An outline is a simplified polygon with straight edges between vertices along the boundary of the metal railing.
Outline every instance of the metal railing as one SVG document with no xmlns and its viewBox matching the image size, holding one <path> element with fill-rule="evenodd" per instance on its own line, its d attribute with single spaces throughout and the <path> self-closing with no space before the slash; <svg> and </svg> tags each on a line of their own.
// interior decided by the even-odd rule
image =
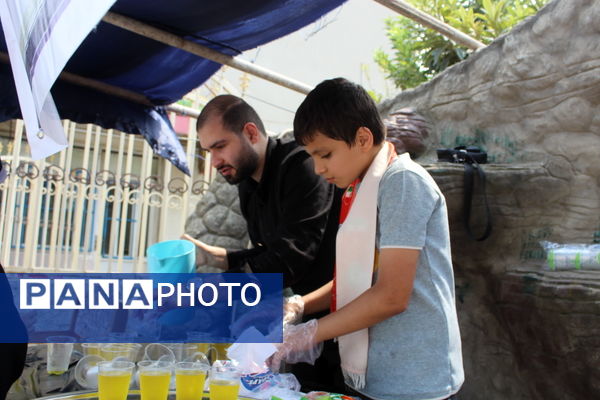
<svg viewBox="0 0 600 400">
<path fill-rule="evenodd" d="M 0 186 L 0 262 L 8 271 L 31 272 L 37 271 L 52 272 L 145 272 L 145 251 L 148 246 L 158 241 L 178 238 L 183 233 L 185 220 L 208 186 L 212 172 L 208 164 L 202 171 L 198 171 L 196 133 L 191 120 L 188 136 L 181 138 L 193 173 L 192 178 L 183 174 L 166 161 L 154 155 L 151 148 L 140 136 L 105 129 L 89 124 L 83 125 L 64 120 L 64 128 L 68 135 L 70 146 L 53 157 L 35 162 L 23 156 L 23 121 L 16 120 L 12 140 L 0 150 L 3 161 L 11 174 Z"/>
</svg>

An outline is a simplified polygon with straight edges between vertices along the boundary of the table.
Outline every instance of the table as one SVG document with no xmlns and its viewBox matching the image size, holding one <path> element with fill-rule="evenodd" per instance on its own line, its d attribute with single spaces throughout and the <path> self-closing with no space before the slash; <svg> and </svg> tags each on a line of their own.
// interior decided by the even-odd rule
<svg viewBox="0 0 600 400">
<path fill-rule="evenodd" d="M 78 391 L 53 395 L 50 396 L 40 397 L 33 400 L 98 400 L 98 392 L 91 390 L 84 391 Z M 140 390 L 130 390 L 128 395 L 127 400 L 140 400 Z M 168 400 L 175 400 L 175 391 L 170 391 L 169 393 Z M 238 400 L 255 400 L 255 399 L 248 397 L 239 397 Z M 209 400 L 208 392 L 204 392 L 203 400 Z"/>
</svg>

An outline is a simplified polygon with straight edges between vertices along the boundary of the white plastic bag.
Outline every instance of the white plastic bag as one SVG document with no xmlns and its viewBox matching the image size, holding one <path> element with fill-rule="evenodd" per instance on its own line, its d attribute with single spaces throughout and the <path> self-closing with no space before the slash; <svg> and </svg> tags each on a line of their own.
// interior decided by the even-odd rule
<svg viewBox="0 0 600 400">
<path fill-rule="evenodd" d="M 228 358 L 235 362 L 242 373 L 239 395 L 250 397 L 256 399 L 264 399 L 268 400 L 273 396 L 286 400 L 298 399 L 301 395 L 299 382 L 293 374 L 282 374 L 271 372 L 266 365 L 266 360 L 276 351 L 276 347 L 270 343 L 243 343 L 248 337 L 255 338 L 263 335 L 254 328 L 250 328 L 241 335 L 237 343 L 234 343 L 227 351 Z"/>
</svg>

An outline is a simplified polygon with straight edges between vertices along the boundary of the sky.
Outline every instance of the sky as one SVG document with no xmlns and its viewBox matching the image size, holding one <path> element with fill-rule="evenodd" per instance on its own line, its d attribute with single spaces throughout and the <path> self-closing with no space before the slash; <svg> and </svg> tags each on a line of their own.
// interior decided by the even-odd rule
<svg viewBox="0 0 600 400">
<path fill-rule="evenodd" d="M 350 0 L 317 21 L 296 32 L 255 49 L 245 52 L 238 57 L 311 86 L 315 86 L 323 80 L 338 77 L 344 77 L 388 98 L 397 93 L 393 83 L 385 79 L 385 74 L 374 61 L 374 53 L 379 48 L 389 52 L 391 46 L 385 34 L 385 19 L 398 14 L 372 0 Z M 241 93 L 247 102 L 255 108 L 263 120 L 268 131 L 279 133 L 291 128 L 295 111 L 303 99 L 304 95 L 259 78 L 228 68 L 223 75 L 239 91 L 244 78 L 249 78 L 246 91 Z"/>
</svg>

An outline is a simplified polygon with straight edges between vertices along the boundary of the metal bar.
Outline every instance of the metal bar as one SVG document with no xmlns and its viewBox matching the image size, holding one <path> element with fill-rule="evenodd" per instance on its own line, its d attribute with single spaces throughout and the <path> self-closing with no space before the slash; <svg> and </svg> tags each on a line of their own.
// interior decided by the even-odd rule
<svg viewBox="0 0 600 400">
<path fill-rule="evenodd" d="M 18 119 L 15 128 L 15 133 L 13 143 L 13 148 L 11 166 L 11 173 L 10 177 L 5 184 L 5 189 L 7 193 L 6 219 L 5 224 L 6 229 L 3 230 L 2 246 L 1 251 L 1 263 L 6 267 L 14 267 L 10 262 L 10 252 L 12 244 L 12 239 L 15 216 L 14 209 L 15 211 L 17 191 L 16 191 L 18 178 L 15 172 L 20 160 L 20 155 L 23 130 L 23 121 Z"/>
<path fill-rule="evenodd" d="M 117 221 L 120 209 L 119 207 L 123 207 L 124 197 L 122 188 L 119 188 L 118 179 L 115 183 L 114 191 L 114 197 L 111 216 L 110 240 L 109 245 L 108 258 L 109 272 L 116 272 L 112 270 L 113 255 L 117 252 L 118 246 L 118 232 L 119 226 Z M 119 173 L 118 178 L 122 178 L 123 173 L 122 173 L 125 139 L 125 132 L 119 132 L 119 148 L 117 158 L 117 164 L 116 171 Z M 118 192 L 120 195 L 120 202 L 118 199 Z"/>
<path fill-rule="evenodd" d="M 60 152 L 60 158 L 59 165 L 63 170 L 63 174 L 64 180 L 56 182 L 56 188 L 53 203 L 53 211 L 51 235 L 49 249 L 50 247 L 48 265 L 50 270 L 54 270 L 57 258 L 56 251 L 58 245 L 59 237 L 59 221 L 64 209 L 64 200 L 67 187 L 66 183 L 67 178 L 66 161 L 68 149 L 73 146 L 69 146 L 68 148 Z M 65 120 L 63 123 L 63 127 L 66 133 L 69 123 L 69 122 Z"/>
<path fill-rule="evenodd" d="M 473 50 L 477 50 L 486 47 L 486 45 L 466 34 L 422 11 L 417 9 L 404 1 L 400 0 L 374 0 L 384 6 L 421 24 L 438 32 L 459 44 L 467 47 Z"/>
<path fill-rule="evenodd" d="M 139 273 L 144 272 L 144 267 L 147 232 L 147 226 L 149 211 L 149 198 L 151 191 L 145 189 L 145 183 L 147 178 L 151 175 L 152 159 L 152 150 L 148 143 L 143 143 L 143 154 L 141 166 L 141 172 L 140 176 L 141 190 L 140 213 L 139 234 L 137 238 L 138 250 L 137 259 L 134 272 Z"/>
<path fill-rule="evenodd" d="M 87 259 L 89 255 L 93 259 L 94 250 L 90 250 L 94 243 L 93 236 L 97 231 L 98 229 L 102 230 L 102 225 L 96 225 L 94 218 L 99 201 L 104 201 L 104 198 L 97 197 L 97 191 L 98 189 L 94 179 L 98 171 L 99 154 L 101 150 L 100 143 L 102 136 L 102 130 L 100 126 L 95 126 L 94 142 L 92 156 L 92 161 L 89 174 L 90 180 L 88 202 L 88 211 L 86 217 L 86 227 L 84 239 L 85 269 L 86 271 L 97 272 L 98 268 L 98 264 L 92 263 L 92 268 L 87 268 Z M 94 211 L 93 214 L 90 210 L 91 207 Z"/>
<path fill-rule="evenodd" d="M 65 196 L 63 196 L 63 207 L 61 207 L 61 224 L 59 238 L 64 246 L 61 257 L 61 265 L 56 269 L 66 271 L 70 270 L 69 266 L 69 247 L 72 247 L 72 229 L 74 205 L 74 195 L 77 188 L 76 184 L 74 182 L 70 182 L 70 173 L 72 165 L 73 155 L 73 147 L 72 145 L 67 148 L 67 152 L 65 168 L 65 179 L 68 183 L 65 186 Z M 69 142 L 74 144 L 75 140 L 76 122 L 70 122 L 69 133 Z"/>
<path fill-rule="evenodd" d="M 160 217 L 158 241 L 162 241 L 166 240 L 166 234 L 168 221 L 169 209 L 170 194 L 168 189 L 168 185 L 171 179 L 171 170 L 170 165 L 172 164 L 166 162 L 163 158 L 159 163 L 163 165 L 163 170 L 164 184 L 162 193 L 163 195 L 163 201 L 161 209 L 159 210 L 160 214 Z"/>
<path fill-rule="evenodd" d="M 8 191 L 10 177 L 6 179 L 4 183 L 0 184 L 3 188 L 0 192 L 1 193 L 0 213 L 0 244 L 2 244 L 1 249 L 5 248 L 10 250 L 10 246 L 6 244 L 3 233 L 8 230 L 7 217 L 7 201 L 9 190 Z M 7 268 L 9 264 L 4 262 L 6 261 L 2 258 L 2 262 Z M 0 258 L 3 257 L 3 252 L 0 252 Z"/>
<path fill-rule="evenodd" d="M 112 95 L 137 103 L 150 107 L 154 107 L 155 106 L 147 97 L 142 94 L 125 89 L 99 81 L 78 75 L 63 70 L 59 76 L 60 79 L 76 85 L 86 87 L 105 93 Z"/>
<path fill-rule="evenodd" d="M 21 238 L 23 231 L 23 225 L 26 220 L 25 208 L 26 204 L 27 184 L 28 178 L 24 177 L 19 179 L 21 187 L 17 191 L 17 195 L 19 198 L 19 205 L 18 214 L 16 219 L 16 223 L 14 227 L 16 234 L 14 234 L 13 238 L 15 245 L 15 250 L 13 260 L 13 265 L 18 268 L 22 270 L 23 264 L 21 261 Z"/>
<path fill-rule="evenodd" d="M 180 115 L 190 116 L 191 117 L 196 118 L 200 115 L 200 111 L 192 108 L 188 107 L 175 103 L 172 104 L 167 106 L 166 105 L 166 110 L 170 112 L 174 112 Z"/>
<path fill-rule="evenodd" d="M 8 198 L 6 210 L 7 215 L 4 233 L 2 240 L 1 256 L 2 264 L 7 267 L 12 267 L 9 261 L 10 252 L 12 241 L 14 218 L 14 210 L 15 210 L 17 178 L 15 171 L 20 161 L 20 156 L 23 130 L 24 124 L 22 120 L 17 120 L 15 130 L 13 152 L 11 164 L 11 173 L 10 178 L 6 184 L 8 192 Z"/>
<path fill-rule="evenodd" d="M 243 71 L 304 94 L 308 94 L 312 88 L 310 86 L 241 59 L 238 59 L 185 39 L 171 33 L 161 30 L 150 25 L 116 13 L 109 12 L 103 17 L 103 21 L 140 35 L 188 52 L 233 68 Z"/>
<path fill-rule="evenodd" d="M 45 163 L 43 159 L 35 163 L 40 175 L 34 178 L 25 178 L 29 180 L 29 194 L 27 208 L 27 212 L 25 232 L 24 254 L 23 267 L 27 270 L 35 269 L 37 261 L 35 257 L 38 240 L 40 223 L 40 210 L 42 197 L 41 192 L 43 181 L 42 173 Z M 25 204 L 23 204 L 23 212 L 25 215 Z"/>
<path fill-rule="evenodd" d="M 71 270 L 76 271 L 84 270 L 83 266 L 79 266 L 79 261 L 81 237 L 84 214 L 84 206 L 86 198 L 86 191 L 88 188 L 88 184 L 83 181 L 79 181 L 74 185 L 77 189 L 77 195 L 75 200 L 75 204 L 73 226 L 73 231 L 71 255 Z M 83 160 L 80 167 L 88 170 L 87 167 L 88 166 L 92 131 L 93 126 L 91 124 L 87 124 L 86 129 L 85 141 L 83 155 Z"/>
<path fill-rule="evenodd" d="M 108 187 L 106 182 L 99 187 L 100 193 L 100 202 L 98 206 L 97 216 L 96 219 L 98 228 L 95 239 L 94 263 L 97 273 L 100 265 L 101 256 L 103 241 L 103 237 L 105 222 Z M 104 157 L 102 170 L 105 171 L 110 168 L 113 130 L 109 129 L 106 135 L 106 139 L 104 149 Z M 109 251 L 109 258 L 110 256 L 110 249 Z M 109 268 L 108 272 L 110 272 Z"/>
<path fill-rule="evenodd" d="M 90 88 L 97 91 L 118 97 L 136 103 L 150 107 L 157 107 L 147 97 L 142 94 L 125 89 L 96 80 L 65 71 L 62 71 L 58 78 L 64 81 L 80 86 Z M 198 110 L 175 103 L 164 106 L 167 111 L 172 111 L 181 115 L 185 115 L 197 118 L 200 113 Z M 10 64 L 10 60 L 8 54 L 0 51 L 0 62 Z"/>
<path fill-rule="evenodd" d="M 56 183 L 49 179 L 46 183 L 46 192 L 43 206 L 45 211 L 44 214 L 44 219 L 41 223 L 42 231 L 42 236 L 40 240 L 40 265 L 42 269 L 47 269 L 48 267 L 46 264 L 46 243 L 48 239 L 48 230 L 52 228 L 50 224 L 50 201 L 53 196 L 52 191 L 52 187 L 56 188 Z"/>
<path fill-rule="evenodd" d="M 118 262 L 117 264 L 118 272 L 123 272 L 123 260 L 126 242 L 126 234 L 128 223 L 128 215 L 129 207 L 133 205 L 130 202 L 130 196 L 132 195 L 132 191 L 128 185 L 123 188 L 123 193 L 121 205 L 120 227 L 117 258 L 118 256 Z M 129 134 L 125 170 L 125 174 L 131 174 L 132 168 L 133 147 L 135 135 L 130 135 Z"/>
</svg>

